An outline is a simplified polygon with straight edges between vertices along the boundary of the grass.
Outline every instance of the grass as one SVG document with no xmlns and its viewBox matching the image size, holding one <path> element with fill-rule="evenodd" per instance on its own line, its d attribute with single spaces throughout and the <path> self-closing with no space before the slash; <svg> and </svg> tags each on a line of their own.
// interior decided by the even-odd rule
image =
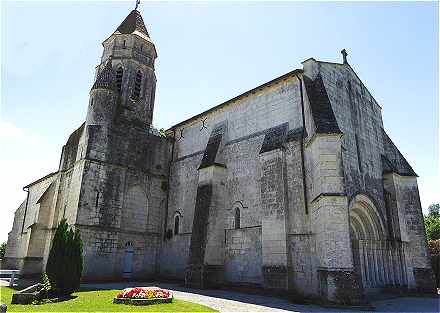
<svg viewBox="0 0 440 313">
<path fill-rule="evenodd" d="M 185 301 L 174 299 L 172 303 L 167 303 L 142 306 L 136 306 L 120 304 L 113 304 L 112 300 L 119 290 L 105 290 L 81 291 L 74 293 L 72 299 L 60 302 L 37 305 L 11 305 L 12 295 L 16 290 L 6 287 L 0 287 L 0 302 L 6 303 L 8 307 L 7 312 L 218 312 L 209 307 Z"/>
</svg>

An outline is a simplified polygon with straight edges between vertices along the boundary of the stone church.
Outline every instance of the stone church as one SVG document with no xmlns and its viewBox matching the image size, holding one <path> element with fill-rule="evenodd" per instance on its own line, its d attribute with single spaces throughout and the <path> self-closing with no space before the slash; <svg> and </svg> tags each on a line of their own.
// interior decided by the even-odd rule
<svg viewBox="0 0 440 313">
<path fill-rule="evenodd" d="M 26 198 L 16 211 L 3 265 L 8 268 L 17 268 L 29 276 L 44 271 L 53 235 L 60 220 L 65 217 L 72 227 L 80 230 L 84 245 L 84 281 L 174 279 L 193 287 L 240 286 L 262 288 L 282 293 L 340 303 L 357 302 L 372 292 L 392 287 L 425 293 L 434 290 L 433 275 L 428 254 L 416 174 L 384 129 L 380 107 L 349 64 L 344 49 L 342 63 L 323 62 L 310 58 L 302 62 L 302 66 L 175 125 L 163 133 L 152 127 L 156 82 L 155 70 L 156 48 L 138 11 L 133 10 L 110 37 L 103 41 L 103 52 L 91 90 L 85 122 L 72 133 L 62 149 L 58 170 L 25 186 Z"/>
</svg>

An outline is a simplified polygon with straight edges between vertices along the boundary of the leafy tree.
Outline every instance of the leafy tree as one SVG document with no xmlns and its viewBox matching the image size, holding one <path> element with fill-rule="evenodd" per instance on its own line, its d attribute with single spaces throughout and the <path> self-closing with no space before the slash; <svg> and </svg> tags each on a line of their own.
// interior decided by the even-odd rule
<svg viewBox="0 0 440 313">
<path fill-rule="evenodd" d="M 440 204 L 438 203 L 436 204 L 431 204 L 428 209 L 429 213 L 429 215 L 434 215 L 438 216 L 440 213 Z"/>
<path fill-rule="evenodd" d="M 7 243 L 5 242 L 3 242 L 0 246 L 0 259 L 4 257 L 6 252 Z"/>
<path fill-rule="evenodd" d="M 61 295 L 68 295 L 79 289 L 83 266 L 83 260 L 82 239 L 81 241 L 79 230 L 68 229 L 68 225 L 66 219 L 63 219 L 58 226 L 53 239 L 46 268 L 47 275 L 51 285 L 56 294 Z"/>
<path fill-rule="evenodd" d="M 424 217 L 425 228 L 426 230 L 427 239 L 430 240 L 439 240 L 440 238 L 440 215 L 436 213 L 431 213 Z"/>
</svg>

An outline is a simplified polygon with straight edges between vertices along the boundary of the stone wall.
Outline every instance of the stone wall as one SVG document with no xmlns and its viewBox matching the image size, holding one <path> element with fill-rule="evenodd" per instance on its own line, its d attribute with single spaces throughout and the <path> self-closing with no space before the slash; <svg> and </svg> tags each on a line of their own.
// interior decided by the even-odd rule
<svg viewBox="0 0 440 313">
<path fill-rule="evenodd" d="M 26 198 L 22 203 L 17 209 L 14 214 L 13 226 L 11 230 L 8 234 L 7 248 L 6 252 L 5 257 L 2 264 L 3 268 L 10 268 L 14 269 L 21 268 L 20 260 L 25 256 L 25 249 L 22 247 L 25 243 L 24 238 L 22 238 L 22 228 L 23 222 L 26 203 Z"/>
<path fill-rule="evenodd" d="M 125 232 L 117 230 L 106 230 L 101 227 L 95 227 L 82 225 L 77 227 L 80 229 L 82 238 L 84 242 L 84 259 L 85 257 L 83 277 L 87 281 L 96 281 L 121 279 L 123 270 L 124 257 L 127 241 L 133 244 L 133 265 L 131 276 L 137 279 L 152 279 L 156 272 L 156 260 L 158 251 L 158 247 L 160 238 L 158 234 L 148 234 L 132 232 Z"/>
<path fill-rule="evenodd" d="M 185 278 L 185 272 L 187 268 L 188 264 L 189 255 L 191 238 L 191 233 L 181 233 L 170 238 L 166 238 L 162 244 L 160 252 L 160 258 L 159 262 L 160 276 L 167 279 L 175 279 L 183 281 Z"/>
<path fill-rule="evenodd" d="M 261 287 L 263 284 L 262 265 L 262 254 L 261 227 L 259 226 L 236 229 L 226 229 L 225 256 L 224 266 L 225 280 L 225 284 L 246 285 L 257 286 Z"/>
<path fill-rule="evenodd" d="M 170 195 L 167 224 L 170 232 L 174 226 L 173 220 L 177 211 L 182 215 L 182 232 L 191 236 L 199 175 L 197 169 L 203 163 L 202 159 L 213 127 L 223 121 L 227 121 L 227 136 L 218 152 L 226 166 L 225 173 L 226 177 L 224 201 L 221 205 L 223 229 L 234 229 L 234 212 L 237 207 L 240 211 L 240 227 L 244 229 L 262 226 L 262 222 L 260 177 L 261 169 L 259 154 L 267 129 L 287 122 L 288 129 L 297 129 L 301 122 L 301 112 L 298 80 L 291 76 L 287 80 L 278 82 L 267 88 L 255 91 L 255 93 L 226 105 L 220 109 L 178 126 L 175 130 L 176 138 L 174 160 L 171 170 L 170 179 Z M 166 259 L 176 253 L 175 259 L 179 258 L 181 249 L 189 250 L 188 241 L 174 237 L 165 243 L 162 250 L 161 273 L 167 276 L 174 272 L 173 267 Z M 262 269 L 258 262 L 263 260 L 253 261 L 248 255 L 242 254 L 241 259 L 248 259 L 249 268 L 241 270 L 252 274 L 243 274 L 242 284 L 258 284 L 262 282 L 256 273 L 261 273 Z M 289 162 L 295 163 L 295 173 L 290 172 L 290 179 L 293 189 L 302 182 L 293 176 L 298 172 L 298 145 L 290 150 Z M 238 261 L 232 261 L 224 268 L 225 280 L 231 279 L 231 270 L 236 270 L 233 265 Z M 294 198 L 292 204 L 295 210 L 297 205 L 301 205 L 303 199 L 297 197 L 297 190 L 292 190 Z M 183 262 L 179 261 L 179 268 L 183 266 Z M 302 223 L 294 221 L 299 225 Z"/>
<path fill-rule="evenodd" d="M 421 292 L 427 292 L 432 293 L 435 289 L 435 279 L 434 279 L 428 250 L 418 189 L 416 177 L 401 176 L 395 173 L 385 174 L 384 184 L 391 200 L 388 204 L 391 210 L 395 211 L 396 220 L 394 224 L 394 232 L 403 243 L 403 247 L 404 261 L 406 265 L 406 272 L 405 274 L 409 288 Z"/>
<path fill-rule="evenodd" d="M 343 188 L 338 191 L 332 189 L 337 183 L 329 184 L 329 193 L 339 193 L 347 198 L 349 203 L 358 195 L 364 195 L 372 201 L 371 206 L 375 208 L 378 220 L 385 229 L 380 240 L 385 241 L 390 239 L 394 243 L 388 247 L 402 246 L 406 256 L 404 263 L 408 273 L 402 276 L 390 277 L 398 286 L 404 285 L 410 287 L 415 285 L 413 276 L 417 269 L 413 270 L 410 264 L 414 262 L 420 264 L 421 272 L 426 272 L 430 268 L 426 252 L 426 245 L 420 204 L 414 171 L 383 130 L 383 124 L 381 114 L 381 108 L 349 65 L 321 62 L 310 59 L 304 62 L 304 74 L 313 79 L 322 79 L 339 128 L 342 132 L 341 141 L 341 152 L 337 153 L 325 162 L 338 161 L 341 165 L 340 172 L 343 179 Z M 316 192 L 328 175 L 335 176 L 329 172 L 316 172 L 319 167 L 308 162 L 306 165 L 309 193 L 316 196 L 320 192 Z M 309 142 L 313 141 L 314 131 L 317 127 L 313 122 L 306 121 Z M 402 182 L 398 179 L 384 177 L 382 173 L 395 173 L 402 176 Z M 306 119 L 312 117 L 312 113 L 307 108 L 310 104 L 306 94 Z M 351 253 L 351 245 L 346 245 L 335 250 L 347 250 Z M 314 159 L 320 152 L 311 150 L 310 159 Z M 407 247 L 406 242 L 402 245 L 400 240 L 411 242 L 414 247 Z M 408 227 L 412 228 L 412 240 L 409 237 Z M 322 274 L 321 278 L 329 278 L 328 274 Z M 385 253 L 391 253 L 395 258 L 392 248 Z M 316 238 L 317 243 L 323 242 L 321 238 Z M 380 272 L 373 274 L 380 279 Z M 427 277 L 431 275 L 424 274 L 419 276 Z M 333 213 L 330 218 L 336 218 Z M 338 238 L 337 243 L 343 242 Z M 402 187 L 404 193 L 399 192 Z"/>
<path fill-rule="evenodd" d="M 52 203 L 59 177 L 56 172 L 39 180 L 28 186 L 28 192 L 26 200 L 20 206 L 16 212 L 14 220 L 13 228 L 8 237 L 8 246 L 4 262 L 5 268 L 16 268 L 22 270 L 23 275 L 31 275 L 40 273 L 44 267 L 43 260 L 49 225 L 49 218 L 52 209 L 50 205 Z"/>
<path fill-rule="evenodd" d="M 163 236 L 163 221 L 168 189 L 168 163 L 171 144 L 166 139 L 155 134 L 148 126 L 140 128 L 135 124 L 128 123 L 117 111 L 113 119 L 101 125 L 86 125 L 87 136 L 86 140 L 87 152 L 83 160 L 80 197 L 75 225 L 84 231 L 83 239 L 86 252 L 85 273 L 85 280 L 114 279 L 122 277 L 124 269 L 124 256 L 128 248 L 132 251 L 132 276 L 150 278 L 158 271 L 157 261 L 161 240 Z M 110 265 L 104 270 L 98 272 L 99 263 L 106 262 Z"/>
</svg>

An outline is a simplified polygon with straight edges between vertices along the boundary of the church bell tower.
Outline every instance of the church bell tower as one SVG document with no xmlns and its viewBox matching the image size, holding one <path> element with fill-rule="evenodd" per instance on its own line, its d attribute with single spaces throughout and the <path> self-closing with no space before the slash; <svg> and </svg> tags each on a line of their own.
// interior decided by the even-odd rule
<svg viewBox="0 0 440 313">
<path fill-rule="evenodd" d="M 107 73 L 107 77 L 112 76 L 112 81 L 114 78 L 114 85 L 112 89 L 115 101 L 110 101 L 103 105 L 107 106 L 106 112 L 112 112 L 111 121 L 105 124 L 114 123 L 128 123 L 135 127 L 147 128 L 152 124 L 156 83 L 156 78 L 154 68 L 154 63 L 157 56 L 155 46 L 151 39 L 141 16 L 140 12 L 135 9 L 128 15 L 112 35 L 102 43 L 104 50 L 101 59 L 101 64 L 97 66 L 96 80 L 99 80 L 103 73 Z M 91 93 L 91 99 L 95 91 L 93 87 Z M 93 98 L 89 101 L 93 104 Z M 94 110 L 91 106 L 89 110 Z"/>
</svg>

